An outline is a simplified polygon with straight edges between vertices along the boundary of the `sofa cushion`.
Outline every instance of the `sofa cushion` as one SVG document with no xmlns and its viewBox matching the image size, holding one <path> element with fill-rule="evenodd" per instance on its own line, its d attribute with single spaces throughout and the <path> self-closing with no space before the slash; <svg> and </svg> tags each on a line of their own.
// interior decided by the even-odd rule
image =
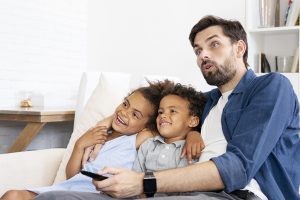
<svg viewBox="0 0 300 200">
<path fill-rule="evenodd" d="M 99 82 L 88 100 L 82 112 L 81 112 L 79 108 L 79 115 L 76 120 L 74 125 L 74 129 L 65 153 L 56 176 L 54 183 L 60 182 L 66 179 L 65 171 L 66 165 L 70 157 L 75 143 L 77 139 L 91 127 L 96 125 L 97 122 L 113 113 L 117 105 L 121 103 L 124 97 L 129 93 L 130 87 L 130 74 L 121 73 L 103 72 L 100 76 Z M 79 101 L 85 101 L 84 98 L 78 97 Z M 88 81 L 87 79 L 80 84 L 84 84 L 88 85 L 86 81 Z"/>
</svg>

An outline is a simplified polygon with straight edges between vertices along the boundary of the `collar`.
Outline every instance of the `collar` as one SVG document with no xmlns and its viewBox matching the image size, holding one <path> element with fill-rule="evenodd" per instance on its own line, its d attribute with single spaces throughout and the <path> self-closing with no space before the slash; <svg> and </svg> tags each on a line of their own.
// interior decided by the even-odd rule
<svg viewBox="0 0 300 200">
<path fill-rule="evenodd" d="M 162 136 L 158 135 L 159 136 L 155 136 L 153 139 L 153 141 L 162 143 L 163 144 L 168 144 L 166 143 L 165 143 L 164 138 Z M 185 142 L 185 140 L 180 140 L 170 143 L 175 145 L 175 147 L 180 147 L 184 146 Z"/>
<path fill-rule="evenodd" d="M 237 85 L 232 92 L 230 96 L 233 94 L 235 94 L 242 93 L 246 88 L 246 86 L 256 78 L 256 76 L 252 69 L 248 69 L 246 73 Z M 222 94 L 221 93 L 218 88 L 211 90 L 210 97 L 214 100 L 218 100 Z"/>
</svg>

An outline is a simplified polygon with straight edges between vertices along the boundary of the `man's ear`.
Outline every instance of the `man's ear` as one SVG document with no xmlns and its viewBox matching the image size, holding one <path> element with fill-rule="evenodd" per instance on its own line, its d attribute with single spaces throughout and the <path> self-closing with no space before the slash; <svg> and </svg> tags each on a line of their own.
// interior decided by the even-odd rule
<svg viewBox="0 0 300 200">
<path fill-rule="evenodd" d="M 240 40 L 236 42 L 236 49 L 237 57 L 239 58 L 243 58 L 245 52 L 247 47 L 246 46 L 245 42 L 242 40 Z"/>
<path fill-rule="evenodd" d="M 191 116 L 189 122 L 189 127 L 194 127 L 198 126 L 198 125 L 200 121 L 199 117 L 195 116 Z"/>
</svg>

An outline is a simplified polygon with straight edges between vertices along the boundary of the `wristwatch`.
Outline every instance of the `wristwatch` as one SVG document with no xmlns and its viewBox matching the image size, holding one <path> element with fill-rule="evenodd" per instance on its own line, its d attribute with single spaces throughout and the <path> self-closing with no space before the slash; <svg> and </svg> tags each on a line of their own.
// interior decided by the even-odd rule
<svg viewBox="0 0 300 200">
<path fill-rule="evenodd" d="M 153 173 L 154 172 L 145 172 L 144 178 L 143 180 L 144 192 L 147 198 L 148 197 L 153 197 L 157 190 L 156 178 L 155 177 Z"/>
</svg>

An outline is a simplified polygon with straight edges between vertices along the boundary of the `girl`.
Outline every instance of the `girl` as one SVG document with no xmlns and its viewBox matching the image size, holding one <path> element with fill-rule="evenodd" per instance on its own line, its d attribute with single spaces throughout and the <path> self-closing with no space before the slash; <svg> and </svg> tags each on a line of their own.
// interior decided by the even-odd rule
<svg viewBox="0 0 300 200">
<path fill-rule="evenodd" d="M 79 173 L 81 169 L 81 165 L 85 149 L 96 144 L 105 143 L 101 149 L 99 154 L 94 161 L 89 162 L 82 167 L 88 171 L 97 172 L 105 166 L 110 166 L 121 167 L 131 169 L 136 155 L 136 149 L 140 146 L 142 142 L 151 137 L 156 130 L 156 124 L 155 122 L 159 103 L 162 97 L 161 93 L 165 89 L 173 85 L 173 83 L 167 80 L 163 82 L 152 83 L 147 87 L 142 87 L 135 90 L 125 98 L 123 102 L 117 107 L 111 118 L 112 120 L 111 124 L 112 130 L 112 134 L 107 134 L 107 129 L 103 126 L 97 126 L 89 130 L 82 136 L 76 142 L 71 156 L 66 169 L 67 178 L 69 179 L 59 184 L 47 187 L 31 188 L 27 190 L 13 190 L 6 192 L 1 199 L 31 199 L 41 193 L 48 191 L 59 190 L 76 191 L 93 192 L 98 193 L 95 187 L 92 183 L 92 179 Z M 199 134 L 191 132 L 191 137 L 195 138 L 195 134 L 200 141 Z"/>
</svg>

